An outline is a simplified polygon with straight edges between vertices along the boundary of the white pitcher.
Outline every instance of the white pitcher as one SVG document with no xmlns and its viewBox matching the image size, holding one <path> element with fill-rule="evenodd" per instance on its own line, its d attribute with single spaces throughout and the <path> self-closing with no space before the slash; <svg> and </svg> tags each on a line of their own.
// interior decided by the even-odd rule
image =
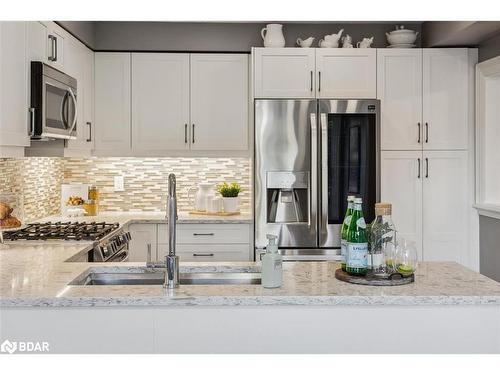
<svg viewBox="0 0 500 375">
<path fill-rule="evenodd" d="M 208 195 L 213 194 L 212 192 L 213 184 L 207 183 L 200 183 L 198 187 L 191 187 L 188 191 L 188 199 L 192 204 L 195 211 L 206 211 L 207 208 L 206 203 Z M 191 196 L 191 192 L 196 189 L 197 189 L 195 196 Z"/>
<path fill-rule="evenodd" d="M 261 35 L 263 39 L 265 47 L 285 47 L 285 40 L 282 29 L 283 25 L 279 24 L 269 24 L 261 30 Z"/>
</svg>

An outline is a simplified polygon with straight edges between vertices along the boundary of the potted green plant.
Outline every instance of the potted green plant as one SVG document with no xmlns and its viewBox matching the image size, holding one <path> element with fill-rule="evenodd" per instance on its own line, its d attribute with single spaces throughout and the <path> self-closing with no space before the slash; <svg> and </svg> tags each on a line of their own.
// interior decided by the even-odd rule
<svg viewBox="0 0 500 375">
<path fill-rule="evenodd" d="M 239 198 L 238 196 L 241 190 L 240 185 L 236 183 L 228 184 L 225 182 L 218 186 L 217 190 L 221 195 L 223 199 L 223 204 L 224 212 L 237 212 L 239 202 Z"/>
</svg>

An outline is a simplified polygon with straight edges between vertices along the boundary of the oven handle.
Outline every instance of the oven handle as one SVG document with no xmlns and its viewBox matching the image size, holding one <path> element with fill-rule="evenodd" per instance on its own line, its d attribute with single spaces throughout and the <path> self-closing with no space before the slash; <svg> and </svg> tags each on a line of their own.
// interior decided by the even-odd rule
<svg viewBox="0 0 500 375">
<path fill-rule="evenodd" d="M 127 248 L 126 247 L 122 250 L 121 250 L 117 253 L 116 253 L 105 262 L 116 262 L 116 261 L 120 262 L 124 262 L 128 260 L 129 258 L 129 252 Z"/>
<path fill-rule="evenodd" d="M 328 217 L 328 203 L 327 199 L 328 189 L 328 135 L 327 120 L 326 113 L 320 113 L 321 131 L 321 189 L 320 196 L 321 208 L 320 221 L 321 231 L 326 230 Z"/>
<path fill-rule="evenodd" d="M 68 135 L 71 137 L 71 135 L 77 123 L 78 110 L 77 105 L 77 101 L 73 91 L 69 86 L 68 91 L 73 101 L 75 110 L 74 115 L 73 122 L 69 131 Z"/>
</svg>

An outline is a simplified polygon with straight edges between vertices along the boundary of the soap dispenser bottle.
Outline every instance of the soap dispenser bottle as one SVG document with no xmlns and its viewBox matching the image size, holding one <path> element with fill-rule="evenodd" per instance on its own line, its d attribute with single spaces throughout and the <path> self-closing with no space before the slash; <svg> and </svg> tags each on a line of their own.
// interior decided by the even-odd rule
<svg viewBox="0 0 500 375">
<path fill-rule="evenodd" d="M 267 247 L 266 252 L 262 259 L 262 286 L 266 288 L 279 288 L 282 284 L 282 256 L 278 252 L 277 239 L 277 235 L 267 234 L 268 243 Z"/>
</svg>

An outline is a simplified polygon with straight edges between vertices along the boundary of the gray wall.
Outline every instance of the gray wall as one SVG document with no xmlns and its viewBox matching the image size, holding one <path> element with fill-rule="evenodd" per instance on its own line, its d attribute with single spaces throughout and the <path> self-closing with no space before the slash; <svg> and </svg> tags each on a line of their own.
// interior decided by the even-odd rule
<svg viewBox="0 0 500 375">
<path fill-rule="evenodd" d="M 81 33 L 96 51 L 118 51 L 122 50 L 143 51 L 209 51 L 250 52 L 251 46 L 262 46 L 260 30 L 267 23 L 256 23 L 244 22 L 240 23 L 190 22 L 131 22 L 107 21 L 88 23 L 82 26 L 75 22 L 59 22 L 70 31 L 77 35 Z M 375 36 L 374 47 L 384 47 L 386 43 L 385 32 L 394 29 L 395 22 L 369 22 L 333 23 L 321 22 L 305 23 L 283 23 L 287 47 L 293 47 L 297 38 L 312 36 L 317 37 L 314 45 L 326 34 L 335 33 L 342 28 L 353 37 L 354 42 L 366 37 Z M 409 28 L 421 31 L 421 22 L 407 23 L 403 23 Z M 417 42 L 420 43 L 420 37 Z"/>
<path fill-rule="evenodd" d="M 500 56 L 500 34 L 496 35 L 484 41 L 479 44 L 479 62 L 484 61 L 497 56 Z"/>
<path fill-rule="evenodd" d="M 89 47 L 92 48 L 94 47 L 96 39 L 95 30 L 95 22 L 91 21 L 57 21 L 58 24 L 72 34 Z"/>
<path fill-rule="evenodd" d="M 493 279 L 500 282 L 500 220 L 484 216 L 480 216 L 480 220 L 479 224 L 480 228 L 480 273 Z"/>
</svg>

